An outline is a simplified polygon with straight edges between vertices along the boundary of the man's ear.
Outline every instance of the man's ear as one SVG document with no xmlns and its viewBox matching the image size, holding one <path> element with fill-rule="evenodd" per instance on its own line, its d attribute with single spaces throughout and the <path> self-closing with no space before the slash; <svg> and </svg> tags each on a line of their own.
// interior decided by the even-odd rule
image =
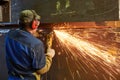
<svg viewBox="0 0 120 80">
<path fill-rule="evenodd" d="M 39 22 L 37 20 L 33 20 L 32 23 L 32 29 L 37 29 L 39 25 L 38 26 Z"/>
</svg>

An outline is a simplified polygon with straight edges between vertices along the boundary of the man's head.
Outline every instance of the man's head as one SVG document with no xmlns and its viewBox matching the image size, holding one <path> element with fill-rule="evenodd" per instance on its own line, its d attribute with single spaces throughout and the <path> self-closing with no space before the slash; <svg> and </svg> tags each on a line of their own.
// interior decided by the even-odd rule
<svg viewBox="0 0 120 80">
<path fill-rule="evenodd" d="M 40 22 L 39 22 L 41 17 L 33 10 L 24 10 L 22 11 L 21 12 L 19 18 L 19 22 L 20 26 L 24 28 L 25 27 L 30 27 L 31 29 L 35 29 L 39 26 Z"/>
</svg>

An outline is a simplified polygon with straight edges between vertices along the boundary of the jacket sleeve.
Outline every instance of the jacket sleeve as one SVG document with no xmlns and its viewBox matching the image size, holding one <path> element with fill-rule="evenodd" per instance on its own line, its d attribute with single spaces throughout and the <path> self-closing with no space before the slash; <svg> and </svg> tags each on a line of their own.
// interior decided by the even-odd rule
<svg viewBox="0 0 120 80">
<path fill-rule="evenodd" d="M 52 63 L 52 57 L 46 54 L 45 56 L 46 58 L 46 63 L 44 67 L 36 71 L 37 74 L 43 74 L 49 71 L 50 68 Z"/>
</svg>

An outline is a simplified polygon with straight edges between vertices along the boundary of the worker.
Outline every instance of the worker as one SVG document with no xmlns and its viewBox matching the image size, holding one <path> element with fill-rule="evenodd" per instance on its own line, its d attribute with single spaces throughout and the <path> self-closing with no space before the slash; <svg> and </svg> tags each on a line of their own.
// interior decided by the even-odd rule
<svg viewBox="0 0 120 80">
<path fill-rule="evenodd" d="M 44 46 L 42 42 L 42 41 L 33 36 L 33 35 L 36 31 L 40 23 L 40 16 L 33 10 L 24 10 L 20 12 L 19 23 L 20 28 L 18 29 L 10 30 L 6 35 L 5 40 L 6 58 L 6 62 L 8 70 L 8 80 L 41 80 L 40 76 L 48 71 L 49 71 L 52 62 L 52 58 L 53 58 L 55 54 L 55 50 L 48 47 L 46 54 L 45 55 Z"/>
</svg>

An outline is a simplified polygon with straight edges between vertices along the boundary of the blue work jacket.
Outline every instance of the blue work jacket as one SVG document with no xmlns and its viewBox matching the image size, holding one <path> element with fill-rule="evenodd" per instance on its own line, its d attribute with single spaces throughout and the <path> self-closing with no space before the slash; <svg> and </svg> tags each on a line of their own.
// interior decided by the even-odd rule
<svg viewBox="0 0 120 80">
<path fill-rule="evenodd" d="M 12 30 L 8 32 L 5 38 L 5 42 L 6 56 L 6 61 L 8 70 L 8 74 L 9 74 L 8 80 L 35 80 L 35 78 L 33 74 L 32 73 L 39 69 L 43 68 L 45 65 L 46 60 L 45 62 L 44 46 L 43 43 L 38 39 L 36 38 L 30 33 L 24 30 L 16 29 L 17 30 Z"/>
</svg>

